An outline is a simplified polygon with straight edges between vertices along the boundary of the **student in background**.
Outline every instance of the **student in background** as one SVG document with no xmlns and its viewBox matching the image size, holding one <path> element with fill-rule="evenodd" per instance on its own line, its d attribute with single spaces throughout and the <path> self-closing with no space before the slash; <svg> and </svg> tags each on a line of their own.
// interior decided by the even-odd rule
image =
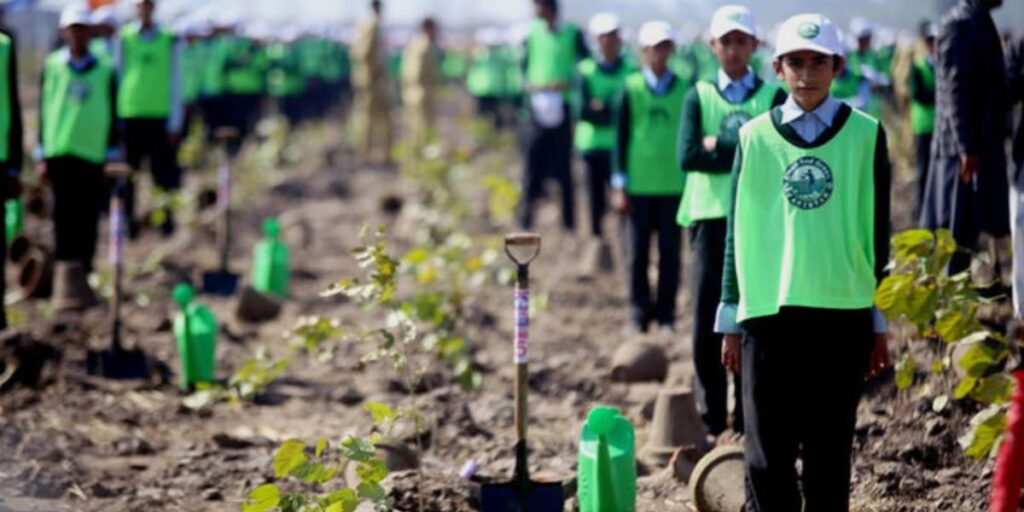
<svg viewBox="0 0 1024 512">
<path fill-rule="evenodd" d="M 910 115 L 915 147 L 917 175 L 917 195 L 915 207 L 915 216 L 919 215 L 924 199 L 925 187 L 930 160 L 931 142 L 935 124 L 935 96 L 936 82 L 934 50 L 937 27 L 934 23 L 925 21 L 920 26 L 920 48 L 912 63 L 909 77 Z"/>
<path fill-rule="evenodd" d="M 687 90 L 686 84 L 668 69 L 668 62 L 674 51 L 671 25 L 660 20 L 643 24 L 637 37 L 645 59 L 643 69 L 627 77 L 617 112 L 618 142 L 618 171 L 613 177 L 612 207 L 626 216 L 629 294 L 633 315 L 632 332 L 646 332 L 651 322 L 656 322 L 661 331 L 672 332 L 674 324 L 681 263 L 681 230 L 674 219 L 683 187 L 683 178 L 676 161 L 676 144 L 678 140 L 683 100 Z M 656 291 L 653 298 L 649 281 L 650 245 L 655 234 L 658 248 L 658 273 Z"/>
<path fill-rule="evenodd" d="M 0 106 L 0 167 L 3 173 L 3 178 L 0 182 L 0 197 L 6 200 L 12 200 L 20 197 L 22 190 L 20 175 L 24 158 L 22 117 L 18 81 L 17 51 L 13 38 L 4 33 L 0 33 Z M 6 264 L 7 250 L 0 251 L 0 297 L 4 296 L 6 288 L 4 274 Z M 0 329 L 6 329 L 8 324 L 5 310 L 0 305 Z M 6 226 L 5 214 L 7 208 L 0 208 L 0 226 Z"/>
<path fill-rule="evenodd" d="M 694 260 L 689 281 L 694 324 L 692 342 L 696 374 L 695 387 L 698 410 L 709 434 L 715 438 L 728 428 L 727 392 L 728 388 L 727 372 L 721 365 L 721 335 L 714 333 L 715 316 L 720 297 L 728 211 L 731 201 L 730 178 L 740 126 L 785 101 L 786 95 L 779 85 L 763 83 L 749 64 L 758 46 L 755 17 L 748 8 L 730 4 L 717 10 L 712 18 L 710 47 L 717 57 L 719 69 L 715 80 L 698 82 L 685 98 L 678 148 L 680 165 L 685 177 L 685 184 L 676 219 L 679 225 L 689 229 L 690 246 Z M 733 418 L 733 431 L 743 432 L 743 422 L 740 377 L 736 375 L 734 389 L 737 405 Z"/>
</svg>

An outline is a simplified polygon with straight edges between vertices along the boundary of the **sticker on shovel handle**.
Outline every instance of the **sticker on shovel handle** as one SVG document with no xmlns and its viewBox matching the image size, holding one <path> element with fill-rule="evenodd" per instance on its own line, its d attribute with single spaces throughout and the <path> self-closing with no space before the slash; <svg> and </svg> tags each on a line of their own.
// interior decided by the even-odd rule
<svg viewBox="0 0 1024 512">
<path fill-rule="evenodd" d="M 517 364 L 523 364 L 528 362 L 529 320 L 529 289 L 521 289 L 515 291 L 515 314 L 514 337 L 514 362 Z"/>
<path fill-rule="evenodd" d="M 127 230 L 123 206 L 120 200 L 115 200 L 110 215 L 109 242 L 109 262 L 116 265 L 123 262 L 123 255 L 124 241 Z"/>
<path fill-rule="evenodd" d="M 228 208 L 231 189 L 231 169 L 229 165 L 225 164 L 220 166 L 218 173 L 218 188 L 217 205 L 220 210 L 224 210 Z"/>
</svg>

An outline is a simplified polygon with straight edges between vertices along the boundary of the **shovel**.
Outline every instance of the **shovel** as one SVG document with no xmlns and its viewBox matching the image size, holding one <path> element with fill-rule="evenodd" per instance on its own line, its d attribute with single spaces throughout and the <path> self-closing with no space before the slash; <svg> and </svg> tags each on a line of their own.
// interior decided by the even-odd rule
<svg viewBox="0 0 1024 512">
<path fill-rule="evenodd" d="M 113 379 L 146 379 L 149 374 L 148 362 L 144 353 L 137 349 L 129 350 L 123 349 L 121 333 L 122 329 L 121 310 L 122 300 L 123 248 L 127 230 L 123 197 L 126 187 L 126 182 L 132 171 L 128 165 L 113 162 L 106 167 L 106 174 L 116 180 L 111 197 L 109 246 L 110 260 L 113 267 L 113 293 L 111 299 L 111 316 L 110 347 L 104 351 L 90 351 L 87 355 L 87 373 Z"/>
<path fill-rule="evenodd" d="M 239 274 L 231 273 L 228 266 L 231 232 L 230 226 L 231 220 L 230 202 L 231 188 L 232 158 L 229 148 L 231 142 L 238 138 L 238 132 L 235 128 L 227 127 L 221 127 L 216 130 L 215 136 L 221 143 L 224 152 L 223 161 L 218 172 L 218 208 L 220 216 L 218 234 L 219 256 L 219 270 L 204 273 L 202 277 L 203 289 L 205 293 L 222 296 L 231 296 L 236 292 L 239 280 Z"/>
<path fill-rule="evenodd" d="M 516 460 L 513 480 L 505 483 L 485 484 L 480 489 L 481 511 L 486 512 L 562 512 L 564 508 L 564 494 L 561 482 L 535 482 L 530 480 L 528 461 L 527 431 L 528 355 L 529 325 L 529 265 L 541 250 L 541 235 L 530 233 L 519 233 L 505 236 L 505 251 L 517 267 L 517 281 L 515 296 L 514 362 L 516 366 L 515 387 L 515 404 L 514 413 L 517 441 L 515 447 Z"/>
</svg>

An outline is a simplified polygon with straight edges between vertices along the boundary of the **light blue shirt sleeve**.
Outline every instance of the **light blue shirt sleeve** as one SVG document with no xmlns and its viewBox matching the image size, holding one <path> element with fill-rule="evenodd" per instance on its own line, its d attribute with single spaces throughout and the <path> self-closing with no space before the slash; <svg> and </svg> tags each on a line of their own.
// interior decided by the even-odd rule
<svg viewBox="0 0 1024 512">
<path fill-rule="evenodd" d="M 742 332 L 740 327 L 736 320 L 737 312 L 737 305 L 728 303 L 720 303 L 717 310 L 714 331 L 721 334 L 739 334 Z"/>
<path fill-rule="evenodd" d="M 887 321 L 883 313 L 877 308 L 872 308 L 873 322 L 873 328 L 875 334 L 886 334 L 888 331 L 888 326 Z"/>
<path fill-rule="evenodd" d="M 622 171 L 619 171 L 612 174 L 611 181 L 612 187 L 616 189 L 624 189 L 626 186 L 628 181 L 628 177 L 626 173 Z"/>
<path fill-rule="evenodd" d="M 167 123 L 167 132 L 170 134 L 176 134 L 181 133 L 184 122 L 183 88 L 182 69 L 182 55 L 185 43 L 183 39 L 177 38 L 173 48 L 172 63 L 171 86 L 171 108 Z"/>
</svg>

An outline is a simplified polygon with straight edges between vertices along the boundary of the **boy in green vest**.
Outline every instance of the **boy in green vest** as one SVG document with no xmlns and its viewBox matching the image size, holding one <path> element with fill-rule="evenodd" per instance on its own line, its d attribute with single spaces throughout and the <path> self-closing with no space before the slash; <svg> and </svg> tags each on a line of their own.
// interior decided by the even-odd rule
<svg viewBox="0 0 1024 512">
<path fill-rule="evenodd" d="M 478 30 L 475 34 L 470 66 L 466 78 L 466 86 L 469 94 L 475 98 L 477 115 L 481 117 L 489 118 L 493 123 L 496 130 L 502 128 L 500 108 L 500 100 L 506 87 L 506 72 L 501 53 L 501 33 L 493 27 L 486 27 Z"/>
<path fill-rule="evenodd" d="M 622 41 L 619 34 L 620 22 L 614 14 L 602 13 L 593 17 L 588 30 L 597 41 L 598 55 L 581 60 L 578 68 L 581 79 L 579 87 L 580 103 L 580 113 L 575 132 L 575 147 L 580 153 L 587 167 L 587 186 L 589 198 L 591 233 L 595 239 L 602 238 L 602 223 L 607 207 L 607 197 L 611 174 L 613 153 L 616 135 L 612 108 L 621 91 L 627 76 L 635 71 L 622 57 Z"/>
<path fill-rule="evenodd" d="M 90 43 L 90 52 L 100 58 L 112 60 L 116 51 L 115 36 L 117 32 L 118 22 L 115 10 L 113 5 L 103 5 L 92 12 L 92 39 Z"/>
<path fill-rule="evenodd" d="M 722 298 L 715 330 L 724 334 L 722 361 L 732 372 L 742 372 L 747 480 L 747 512 L 843 512 L 849 510 L 851 454 L 857 407 L 865 377 L 875 374 L 888 364 L 885 319 L 873 307 L 875 290 L 888 261 L 890 176 L 885 133 L 877 120 L 832 98 L 829 86 L 844 68 L 839 32 L 828 18 L 817 13 L 792 17 L 779 28 L 773 68 L 791 92 L 786 102 L 742 126 L 732 178 L 733 192 L 726 243 Z M 795 466 L 798 456 L 803 460 L 799 484 Z"/>
<path fill-rule="evenodd" d="M 559 184 L 562 203 L 562 222 L 565 229 L 570 232 L 575 229 L 575 207 L 573 181 L 571 172 L 573 137 L 571 113 L 569 105 L 578 62 L 589 55 L 582 33 L 576 25 L 558 20 L 558 0 L 533 0 L 537 17 L 532 23 L 531 30 L 526 42 L 525 73 L 526 88 L 531 114 L 531 127 L 527 143 L 526 167 L 523 177 L 524 198 L 520 205 L 519 222 L 526 230 L 532 226 L 534 204 L 544 193 L 544 185 L 550 178 Z"/>
<path fill-rule="evenodd" d="M 20 197 L 22 189 L 20 174 L 24 158 L 23 141 L 23 129 L 18 81 L 17 53 L 14 39 L 6 34 L 0 33 L 0 106 L 0 164 L 4 177 L 0 182 L 0 195 L 6 200 L 14 200 Z M 6 288 L 3 272 L 6 264 L 6 249 L 0 252 L 0 297 L 4 296 Z M 0 329 L 7 329 L 6 313 L 0 304 Z M 6 208 L 0 208 L 0 225 L 6 226 Z"/>
<path fill-rule="evenodd" d="M 644 69 L 627 77 L 617 110 L 617 163 L 619 171 L 612 177 L 612 204 L 615 210 L 626 215 L 626 257 L 629 268 L 629 292 L 633 316 L 632 331 L 646 332 L 651 321 L 657 322 L 662 331 L 672 331 L 674 322 L 681 261 L 681 230 L 674 219 L 683 187 L 683 177 L 676 164 L 675 158 L 683 100 L 687 90 L 686 84 L 667 68 L 674 49 L 671 26 L 666 22 L 654 21 L 643 24 L 639 33 L 639 43 L 643 51 Z M 652 300 L 648 277 L 651 240 L 656 232 L 659 258 L 656 297 Z"/>
<path fill-rule="evenodd" d="M 62 34 L 67 46 L 52 53 L 47 57 L 42 74 L 39 113 L 39 141 L 37 169 L 42 179 L 49 182 L 53 191 L 53 216 L 55 240 L 56 276 L 67 276 L 69 282 L 55 283 L 55 288 L 75 288 L 85 293 L 89 288 L 84 278 L 92 268 L 98 233 L 99 216 L 103 205 L 103 166 L 108 159 L 116 158 L 117 129 L 116 116 L 116 80 L 111 62 L 98 58 L 89 51 L 90 27 L 90 13 L 86 7 L 72 6 L 65 9 L 60 20 Z"/>
<path fill-rule="evenodd" d="M 686 180 L 676 221 L 689 230 L 690 247 L 694 258 L 689 279 L 693 317 L 692 351 L 696 373 L 694 389 L 699 413 L 709 434 L 716 437 L 727 429 L 727 373 L 721 364 L 721 336 L 714 332 L 715 315 L 720 297 L 728 208 L 731 203 L 730 177 L 740 126 L 785 101 L 786 95 L 778 84 L 765 84 L 750 66 L 750 61 L 758 46 L 755 19 L 748 8 L 730 4 L 717 10 L 712 18 L 710 47 L 718 59 L 719 69 L 715 80 L 698 82 L 685 98 L 678 148 L 680 164 Z M 734 388 L 736 408 L 733 419 L 733 430 L 741 433 L 743 429 L 740 380 L 737 375 Z"/>
<path fill-rule="evenodd" d="M 181 46 L 173 31 L 154 24 L 155 0 L 135 0 L 139 22 L 124 26 L 120 34 L 116 58 L 120 88 L 118 99 L 118 114 L 124 125 L 126 160 L 133 169 L 139 170 L 147 158 L 154 184 L 162 193 L 172 193 L 181 187 L 181 170 L 177 162 L 176 147 L 182 130 L 184 115 L 182 100 L 181 61 Z M 139 224 L 134 219 L 135 187 L 130 179 L 126 191 L 125 209 L 129 222 L 129 236 L 133 238 L 138 234 Z M 163 236 L 171 236 L 175 227 L 172 212 L 168 211 L 160 227 Z"/>
<path fill-rule="evenodd" d="M 935 123 L 935 96 L 936 92 L 935 51 L 935 39 L 937 35 L 937 25 L 927 21 L 922 23 L 920 29 L 921 41 L 920 54 L 915 56 L 909 75 L 910 108 L 911 124 L 915 142 L 918 193 L 914 216 L 917 218 L 923 203 L 928 170 L 930 163 L 932 137 Z"/>
</svg>

